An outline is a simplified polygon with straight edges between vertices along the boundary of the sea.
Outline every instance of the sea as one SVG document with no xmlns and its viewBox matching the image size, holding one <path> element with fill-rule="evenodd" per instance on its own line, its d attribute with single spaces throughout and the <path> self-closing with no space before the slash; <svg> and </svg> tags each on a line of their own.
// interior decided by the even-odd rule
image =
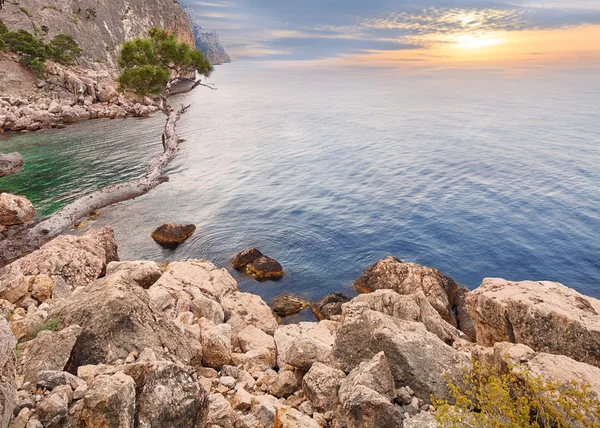
<svg viewBox="0 0 600 428">
<path fill-rule="evenodd" d="M 260 294 L 268 302 L 282 293 L 312 300 L 337 290 L 353 297 L 352 281 L 367 267 L 387 255 L 433 267 L 467 287 L 476 289 L 487 276 L 515 280 L 555 281 L 600 299 L 600 82 L 598 69 L 455 70 L 451 69 L 410 70 L 303 67 L 243 62 L 218 66 L 210 81 L 217 89 L 198 88 L 192 93 L 172 100 L 174 105 L 191 105 L 177 127 L 182 140 L 178 156 L 166 172 L 170 180 L 144 196 L 103 210 L 101 216 L 71 234 L 110 224 L 115 231 L 121 259 L 168 261 L 190 258 L 207 259 L 231 271 L 242 290 Z M 23 173 L 0 180 L 0 190 L 26 195 L 33 202 L 40 217 L 48 215 L 76 198 L 99 187 L 140 176 L 151 158 L 160 152 L 164 116 L 160 112 L 147 119 L 85 121 L 63 129 L 0 135 L 0 152 L 19 151 L 27 161 Z M 287 275 L 280 281 L 257 282 L 229 268 L 234 254 L 251 246 L 280 261 Z M 150 238 L 151 232 L 164 222 L 195 223 L 197 232 L 175 250 L 163 249 Z"/>
</svg>

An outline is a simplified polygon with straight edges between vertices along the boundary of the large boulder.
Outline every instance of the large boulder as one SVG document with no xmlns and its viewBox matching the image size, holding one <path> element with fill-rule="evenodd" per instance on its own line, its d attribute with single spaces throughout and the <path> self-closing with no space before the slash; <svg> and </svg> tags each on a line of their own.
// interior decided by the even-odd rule
<svg viewBox="0 0 600 428">
<path fill-rule="evenodd" d="M 318 323 L 303 322 L 298 324 L 293 324 L 281 326 L 276 330 L 274 335 L 277 351 L 277 365 L 282 368 L 287 364 L 306 372 L 310 369 L 313 364 L 318 362 L 330 366 L 335 364 L 332 353 L 332 347 L 335 341 L 335 334 L 338 324 L 331 321 L 322 321 Z"/>
<path fill-rule="evenodd" d="M 316 362 L 305 375 L 302 380 L 302 386 L 305 394 L 315 409 L 325 411 L 333 410 L 339 405 L 338 394 L 341 383 L 345 377 L 345 373 L 343 371 L 333 368 L 321 363 Z"/>
<path fill-rule="evenodd" d="M 417 292 L 409 295 L 401 295 L 391 290 L 378 290 L 372 293 L 364 294 L 360 295 L 353 299 L 350 305 L 358 303 L 367 303 L 371 309 L 401 320 L 420 322 L 424 324 L 428 331 L 433 333 L 446 343 L 451 345 L 458 340 L 467 340 L 470 338 L 455 327 L 446 322 L 432 306 L 422 291 Z"/>
<path fill-rule="evenodd" d="M 152 261 L 113 261 L 108 264 L 106 270 L 106 276 L 120 270 L 126 271 L 141 287 L 147 289 L 155 283 L 162 275 L 162 271 L 156 262 Z"/>
<path fill-rule="evenodd" d="M 349 372 L 366 360 L 383 351 L 389 363 L 397 388 L 408 385 L 420 399 L 429 401 L 431 395 L 441 399 L 451 399 L 444 374 L 451 379 L 458 379 L 461 368 L 469 365 L 469 359 L 467 355 L 448 346 L 432 333 L 428 332 L 423 324 L 396 319 L 379 312 L 370 310 L 367 304 L 350 306 L 344 313 L 344 321 L 337 334 L 333 354 L 345 371 Z"/>
<path fill-rule="evenodd" d="M 73 373 L 79 366 L 91 364 L 112 363 L 118 360 L 125 360 L 132 351 L 141 352 L 148 347 L 160 358 L 178 360 L 185 364 L 199 365 L 201 360 L 201 345 L 197 340 L 183 332 L 170 320 L 165 318 L 158 308 L 152 304 L 147 293 L 126 272 L 118 272 L 95 282 L 73 294 L 70 298 L 59 302 L 53 307 L 50 316 L 61 319 L 65 325 L 79 324 L 82 329 L 73 349 L 68 370 Z"/>
<path fill-rule="evenodd" d="M 0 298 L 8 300 L 14 303 L 29 294 L 29 284 L 33 284 L 37 276 L 45 275 L 54 281 L 53 289 L 60 288 L 64 285 L 70 290 L 80 286 L 85 286 L 105 273 L 106 267 L 110 262 L 118 260 L 117 247 L 113 231 L 109 226 L 99 229 L 93 230 L 81 236 L 62 235 L 47 243 L 39 249 L 24 257 L 0 269 Z"/>
<path fill-rule="evenodd" d="M 0 428 L 6 428 L 9 424 L 15 403 L 16 394 L 15 371 L 15 350 L 16 340 L 11 332 L 5 318 L 0 316 Z"/>
<path fill-rule="evenodd" d="M 351 371 L 349 375 L 341 381 L 339 393 L 340 399 L 343 403 L 350 396 L 351 392 L 360 385 L 365 386 L 382 395 L 389 401 L 393 400 L 396 396 L 395 382 L 387 359 L 384 352 L 378 352 L 371 360 L 364 361 Z"/>
<path fill-rule="evenodd" d="M 354 281 L 354 288 L 361 293 L 367 293 L 382 289 L 391 289 L 402 295 L 407 295 L 422 291 L 430 303 L 445 321 L 459 328 L 469 336 L 474 338 L 474 332 L 469 313 L 465 308 L 464 297 L 468 292 L 465 288 L 460 286 L 452 279 L 442 274 L 436 269 L 412 263 L 406 263 L 392 256 L 388 256 L 366 269 L 365 274 Z"/>
<path fill-rule="evenodd" d="M 174 248 L 178 246 L 195 232 L 196 226 L 192 224 L 187 225 L 181 224 L 165 223 L 152 232 L 151 236 L 157 243 L 166 248 Z"/>
<path fill-rule="evenodd" d="M 367 387 L 362 385 L 357 385 L 349 394 L 343 402 L 343 410 L 346 417 L 346 421 L 348 428 L 362 428 L 401 427 L 403 422 L 403 416 L 399 411 L 386 397 Z"/>
<path fill-rule="evenodd" d="M 32 219 L 35 215 L 35 210 L 31 202 L 25 196 L 19 196 L 7 193 L 0 193 L 0 226 L 9 226 L 22 224 Z"/>
<path fill-rule="evenodd" d="M 271 310 L 261 297 L 253 294 L 248 293 L 234 292 L 224 296 L 221 303 L 225 316 L 225 320 L 232 325 L 236 333 L 242 330 L 249 325 L 253 325 L 268 334 L 273 335 L 278 326 L 277 320 L 274 317 Z"/>
<path fill-rule="evenodd" d="M 173 262 L 168 265 L 163 275 L 150 287 L 149 292 L 159 289 L 165 289 L 173 299 L 178 300 L 182 292 L 193 298 L 203 296 L 211 299 L 220 302 L 223 297 L 238 290 L 237 283 L 225 268 L 219 269 L 212 263 L 206 260 L 201 260 L 191 259 L 183 261 Z"/>
<path fill-rule="evenodd" d="M 135 383 L 131 377 L 121 372 L 118 372 L 110 376 L 106 375 L 102 375 L 95 377 L 91 383 L 83 401 L 83 408 L 81 414 L 81 418 L 85 427 L 92 427 L 107 428 L 112 427 L 133 428 L 135 424 L 136 396 Z"/>
<path fill-rule="evenodd" d="M 520 282 L 512 282 L 495 278 L 486 278 L 480 287 L 469 294 L 467 302 L 477 333 L 477 342 L 484 346 L 492 346 L 498 342 L 508 342 L 525 344 L 536 351 L 564 355 L 576 360 L 600 367 L 600 301 L 583 295 L 559 283 L 526 281 Z"/>
<path fill-rule="evenodd" d="M 169 427 L 184 427 L 201 428 L 207 412 L 208 405 L 207 394 L 203 387 L 194 380 L 195 373 L 192 368 L 164 361 L 147 363 L 136 363 L 127 365 L 123 372 L 134 379 L 136 391 L 136 426 L 152 428 Z"/>
</svg>

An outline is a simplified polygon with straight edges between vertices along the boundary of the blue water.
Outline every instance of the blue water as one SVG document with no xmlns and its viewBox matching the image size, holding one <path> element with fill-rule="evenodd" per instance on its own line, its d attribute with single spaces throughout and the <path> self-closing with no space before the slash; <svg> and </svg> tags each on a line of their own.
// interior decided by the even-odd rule
<svg viewBox="0 0 600 428">
<path fill-rule="evenodd" d="M 484 277 L 557 281 L 591 296 L 600 297 L 600 81 L 597 70 L 563 72 L 542 70 L 513 74 L 491 71 L 438 71 L 425 74 L 384 71 L 316 71 L 238 63 L 218 68 L 212 80 L 219 90 L 198 89 L 180 102 L 191 103 L 190 111 L 182 118 L 179 130 L 185 141 L 170 171 L 170 181 L 145 196 L 107 210 L 87 227 L 109 224 L 115 229 L 122 259 L 172 260 L 191 257 L 206 258 L 226 267 L 237 251 L 254 245 L 283 264 L 288 276 L 278 282 L 257 283 L 234 272 L 241 288 L 262 294 L 267 300 L 282 292 L 312 298 L 337 290 L 352 294 L 351 282 L 369 265 L 387 255 L 435 267 L 471 289 L 477 287 Z M 44 214 L 88 190 L 141 173 L 144 163 L 162 148 L 159 137 L 163 118 L 159 115 L 147 120 L 90 121 L 69 128 L 4 138 L 1 151 L 20 150 L 29 164 L 24 173 L 0 183 L 0 187 L 29 195 Z M 175 251 L 162 249 L 151 240 L 150 232 L 164 221 L 196 223 L 198 232 Z"/>
</svg>

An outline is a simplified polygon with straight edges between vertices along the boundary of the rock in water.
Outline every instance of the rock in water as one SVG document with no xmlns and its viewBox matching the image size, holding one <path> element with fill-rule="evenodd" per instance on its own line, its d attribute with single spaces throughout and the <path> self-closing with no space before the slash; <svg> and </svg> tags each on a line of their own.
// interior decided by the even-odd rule
<svg viewBox="0 0 600 428">
<path fill-rule="evenodd" d="M 165 223 L 156 229 L 151 235 L 152 237 L 157 243 L 166 248 L 174 248 L 178 246 L 195 232 L 196 226 L 191 224 L 187 225 L 169 223 Z"/>
<path fill-rule="evenodd" d="M 305 309 L 309 304 L 307 301 L 303 300 L 290 296 L 277 296 L 273 301 L 272 309 L 277 315 L 281 317 L 285 317 L 293 315 L 298 313 Z"/>
<path fill-rule="evenodd" d="M 342 305 L 352 299 L 339 292 L 334 292 L 310 304 L 312 313 L 317 320 L 330 319 L 334 315 L 341 315 L 342 311 Z"/>
<path fill-rule="evenodd" d="M 26 197 L 14 195 L 7 193 L 2 193 L 0 196 L 0 225 L 5 226 L 9 226 L 22 224 L 32 219 L 35 214 L 35 210 L 31 202 Z"/>
<path fill-rule="evenodd" d="M 247 274 L 259 281 L 272 280 L 277 280 L 283 277 L 285 273 L 280 263 L 273 259 L 263 255 L 260 251 L 255 248 L 249 248 L 237 254 L 232 262 L 232 267 L 237 270 L 242 270 Z"/>
<path fill-rule="evenodd" d="M 470 293 L 466 299 L 477 333 L 477 342 L 484 346 L 492 346 L 497 342 L 508 342 L 525 344 L 536 351 L 564 355 L 576 360 L 600 367 L 600 301 L 591 297 L 585 296 L 559 283 L 526 281 L 520 282 L 512 282 L 496 278 L 486 278 L 480 287 Z"/>
<path fill-rule="evenodd" d="M 4 428 L 8 426 L 10 421 L 15 402 L 16 394 L 15 371 L 15 355 L 14 351 L 16 343 L 16 340 L 8 326 L 8 323 L 4 317 L 0 317 L 0 427 Z"/>
<path fill-rule="evenodd" d="M 469 313 L 466 308 L 465 299 L 468 290 L 460 286 L 452 279 L 442 274 L 438 270 L 413 263 L 406 263 L 392 256 L 388 256 L 366 269 L 365 274 L 354 281 L 354 288 L 360 293 L 368 293 L 381 289 L 390 289 L 402 295 L 412 294 L 418 291 L 422 290 L 432 306 L 436 309 L 443 319 L 464 332 L 471 338 L 475 338 L 475 333 Z"/>
</svg>

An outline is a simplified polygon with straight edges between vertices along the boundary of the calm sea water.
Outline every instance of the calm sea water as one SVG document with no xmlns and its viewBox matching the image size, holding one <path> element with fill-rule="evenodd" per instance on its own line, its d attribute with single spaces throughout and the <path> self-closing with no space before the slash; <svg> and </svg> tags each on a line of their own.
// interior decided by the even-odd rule
<svg viewBox="0 0 600 428">
<path fill-rule="evenodd" d="M 437 72 L 426 75 L 376 71 L 317 71 L 271 68 L 241 63 L 219 67 L 212 79 L 219 90 L 199 89 L 181 101 L 192 105 L 178 128 L 185 141 L 170 171 L 170 181 L 143 197 L 107 210 L 87 227 L 109 224 L 115 229 L 122 259 L 172 260 L 192 257 L 209 259 L 225 267 L 237 251 L 253 245 L 280 261 L 289 275 L 279 282 L 257 283 L 235 273 L 242 289 L 262 294 L 267 300 L 283 292 L 313 298 L 338 290 L 351 294 L 351 282 L 369 265 L 388 254 L 434 267 L 472 289 L 486 277 L 559 281 L 586 294 L 600 298 L 600 80 L 597 72 L 536 72 L 509 75 L 497 72 Z M 26 194 L 45 215 L 81 194 L 99 186 L 140 175 L 146 162 L 161 149 L 160 136 L 163 118 L 159 115 L 146 120 L 90 121 L 65 129 L 1 138 L 2 152 L 20 151 L 28 163 L 22 174 L 0 181 L 1 189 Z M 198 231 L 176 251 L 162 249 L 150 239 L 151 231 L 164 221 L 196 223 Z"/>
</svg>

